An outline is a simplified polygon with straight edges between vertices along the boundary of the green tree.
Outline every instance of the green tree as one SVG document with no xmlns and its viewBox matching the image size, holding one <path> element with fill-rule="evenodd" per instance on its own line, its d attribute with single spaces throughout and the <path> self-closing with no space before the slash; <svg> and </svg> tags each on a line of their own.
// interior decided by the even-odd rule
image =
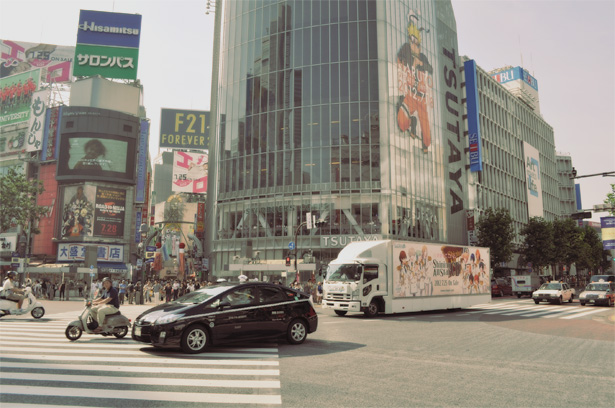
<svg viewBox="0 0 615 408">
<path fill-rule="evenodd" d="M 586 225 L 581 231 L 582 237 L 579 246 L 580 250 L 576 264 L 577 269 L 587 269 L 594 272 L 600 267 L 601 259 L 603 250 L 600 238 L 594 229 Z"/>
<path fill-rule="evenodd" d="M 569 271 L 572 264 L 578 261 L 583 250 L 582 244 L 583 238 L 582 229 L 578 227 L 575 221 L 569 218 L 564 219 L 558 219 L 553 222 L 554 252 L 554 260 L 553 264 L 556 266 L 566 266 L 567 270 Z"/>
<path fill-rule="evenodd" d="M 484 247 L 490 248 L 491 263 L 495 269 L 503 262 L 506 263 L 512 259 L 513 249 L 513 241 L 515 234 L 511 216 L 508 210 L 503 208 L 499 208 L 495 210 L 488 208 L 481 216 L 477 224 L 477 231 L 478 245 Z"/>
<path fill-rule="evenodd" d="M 611 184 L 611 192 L 607 193 L 607 197 L 604 201 L 604 203 L 608 205 L 610 209 L 608 211 L 610 215 L 615 215 L 615 184 Z"/>
<path fill-rule="evenodd" d="M 35 221 L 39 221 L 40 219 L 47 211 L 46 207 L 37 205 L 36 200 L 37 195 L 44 191 L 42 180 L 29 180 L 23 175 L 11 168 L 6 174 L 0 177 L 0 232 L 4 232 L 15 226 L 20 226 L 25 229 L 31 227 L 31 233 L 35 234 L 40 232 L 35 226 Z"/>
<path fill-rule="evenodd" d="M 554 247 L 553 240 L 553 227 L 551 223 L 546 221 L 540 217 L 532 217 L 526 226 L 522 229 L 521 234 L 524 238 L 523 251 L 524 258 L 527 263 L 531 262 L 534 270 L 539 272 L 543 268 L 552 264 L 553 260 Z"/>
</svg>

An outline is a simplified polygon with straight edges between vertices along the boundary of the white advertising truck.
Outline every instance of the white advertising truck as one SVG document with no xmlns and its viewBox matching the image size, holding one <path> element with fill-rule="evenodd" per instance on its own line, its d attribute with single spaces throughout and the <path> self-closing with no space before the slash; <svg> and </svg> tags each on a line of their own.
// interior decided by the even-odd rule
<svg viewBox="0 0 615 408">
<path fill-rule="evenodd" d="M 348 312 L 363 312 L 370 317 L 383 313 L 387 314 L 462 308 L 490 302 L 490 258 L 489 249 L 485 248 L 405 241 L 383 240 L 354 242 L 343 248 L 338 257 L 329 264 L 323 287 L 323 308 L 333 309 L 337 315 L 343 316 Z"/>
<path fill-rule="evenodd" d="M 534 291 L 538 290 L 541 285 L 540 278 L 537 274 L 530 274 L 528 275 L 515 275 L 511 276 L 512 290 L 513 295 L 515 295 L 519 298 L 524 295 L 531 297 Z"/>
</svg>

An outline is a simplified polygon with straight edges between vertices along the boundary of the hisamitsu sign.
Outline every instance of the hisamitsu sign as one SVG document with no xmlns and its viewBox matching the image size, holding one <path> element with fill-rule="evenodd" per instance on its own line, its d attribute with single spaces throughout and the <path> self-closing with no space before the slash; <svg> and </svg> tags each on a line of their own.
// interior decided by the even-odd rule
<svg viewBox="0 0 615 408">
<path fill-rule="evenodd" d="M 210 112 L 206 111 L 182 110 L 161 108 L 160 143 L 160 147 L 190 149 L 208 149 L 209 139 Z"/>
</svg>

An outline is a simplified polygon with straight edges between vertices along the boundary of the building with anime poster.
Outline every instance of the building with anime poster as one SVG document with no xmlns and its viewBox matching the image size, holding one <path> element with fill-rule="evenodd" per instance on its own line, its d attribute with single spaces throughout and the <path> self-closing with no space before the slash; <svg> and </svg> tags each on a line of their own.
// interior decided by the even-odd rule
<svg viewBox="0 0 615 408">
<path fill-rule="evenodd" d="M 206 247 L 214 275 L 233 275 L 229 267 L 237 256 L 249 257 L 245 247 L 258 251 L 261 264 L 284 260 L 297 231 L 299 258 L 310 249 L 317 261 L 334 260 L 344 241 L 387 238 L 461 244 L 466 242 L 467 181 L 461 80 L 455 20 L 450 1 L 332 1 L 227 2 L 216 11 L 217 32 L 221 38 L 216 76 L 219 87 L 212 92 L 212 130 L 210 156 Z M 308 214 L 328 221 L 325 226 L 309 230 L 299 227 Z M 287 269 L 282 266 L 273 275 Z"/>
</svg>

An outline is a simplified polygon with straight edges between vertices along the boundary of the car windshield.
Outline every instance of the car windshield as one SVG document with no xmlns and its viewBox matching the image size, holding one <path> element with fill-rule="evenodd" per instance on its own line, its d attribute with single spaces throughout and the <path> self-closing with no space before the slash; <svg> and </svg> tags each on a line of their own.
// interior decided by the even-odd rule
<svg viewBox="0 0 615 408">
<path fill-rule="evenodd" d="M 540 288 L 540 290 L 557 290 L 561 289 L 561 284 L 557 283 L 544 283 Z"/>
<path fill-rule="evenodd" d="M 609 288 L 609 284 L 607 283 L 594 283 L 587 285 L 586 290 L 591 291 L 607 291 Z"/>
<path fill-rule="evenodd" d="M 343 264 L 341 265 L 329 265 L 327 273 L 328 278 L 326 279 L 329 281 L 346 281 L 353 282 L 361 280 L 361 266 L 357 264 Z"/>
<path fill-rule="evenodd" d="M 191 304 L 198 304 L 203 302 L 229 289 L 229 286 L 212 286 L 192 292 L 191 292 L 177 299 L 174 303 Z"/>
</svg>

